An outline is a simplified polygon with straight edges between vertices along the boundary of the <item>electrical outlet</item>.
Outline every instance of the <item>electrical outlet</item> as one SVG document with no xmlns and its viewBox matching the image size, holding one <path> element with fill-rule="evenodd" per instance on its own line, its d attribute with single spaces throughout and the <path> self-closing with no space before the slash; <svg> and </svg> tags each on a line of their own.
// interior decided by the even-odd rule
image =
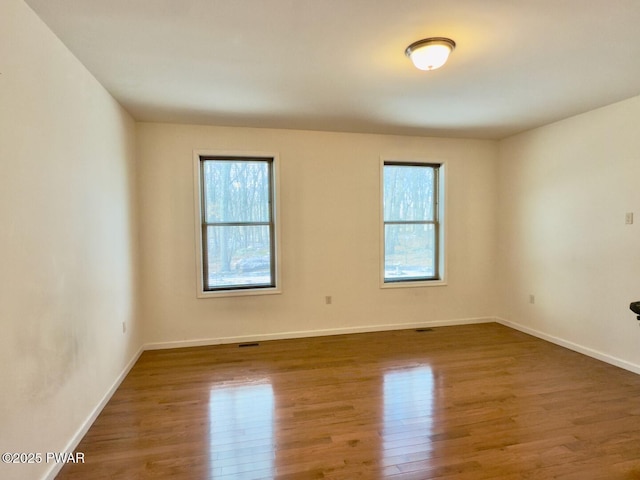
<svg viewBox="0 0 640 480">
<path fill-rule="evenodd" d="M 535 295 L 531 294 L 529 296 L 529 303 L 531 304 L 535 304 Z"/>
<path fill-rule="evenodd" d="M 330 296 L 325 296 L 325 304 L 329 305 L 332 304 L 332 297 Z"/>
</svg>

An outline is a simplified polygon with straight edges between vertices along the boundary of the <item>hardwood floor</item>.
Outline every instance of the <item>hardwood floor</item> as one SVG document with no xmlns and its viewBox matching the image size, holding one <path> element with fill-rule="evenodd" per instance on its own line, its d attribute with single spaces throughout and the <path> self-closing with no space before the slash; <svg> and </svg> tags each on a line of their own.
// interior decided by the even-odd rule
<svg viewBox="0 0 640 480">
<path fill-rule="evenodd" d="M 640 376 L 496 324 L 436 328 L 422 332 L 411 330 L 265 342 L 255 346 L 229 345 L 145 352 L 75 451 L 84 452 L 86 464 L 67 464 L 57 479 L 134 479 L 138 478 L 205 479 L 428 479 L 485 480 L 548 479 L 585 480 L 640 479 Z"/>
</svg>

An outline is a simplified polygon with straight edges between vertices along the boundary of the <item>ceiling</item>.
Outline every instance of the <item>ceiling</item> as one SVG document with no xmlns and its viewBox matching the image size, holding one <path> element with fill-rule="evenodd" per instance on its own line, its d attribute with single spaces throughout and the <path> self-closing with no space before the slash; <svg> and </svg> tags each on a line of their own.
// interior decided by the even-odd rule
<svg viewBox="0 0 640 480">
<path fill-rule="evenodd" d="M 117 100 L 139 121 L 164 122 L 497 139 L 640 94 L 640 0 L 25 0 Z M 416 70 L 403 51 L 413 41 L 433 35 L 453 38 L 458 46 L 442 69 L 430 72 Z"/>
</svg>

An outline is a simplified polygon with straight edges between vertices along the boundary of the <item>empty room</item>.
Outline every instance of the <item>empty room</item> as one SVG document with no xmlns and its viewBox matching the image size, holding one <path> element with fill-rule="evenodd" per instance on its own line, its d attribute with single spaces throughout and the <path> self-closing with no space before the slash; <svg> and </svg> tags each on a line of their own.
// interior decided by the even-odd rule
<svg viewBox="0 0 640 480">
<path fill-rule="evenodd" d="M 0 362 L 0 478 L 9 480 L 146 479 L 396 479 L 401 480 L 640 479 L 640 289 L 640 2 L 633 0 L 109 0 L 0 0 Z"/>
</svg>

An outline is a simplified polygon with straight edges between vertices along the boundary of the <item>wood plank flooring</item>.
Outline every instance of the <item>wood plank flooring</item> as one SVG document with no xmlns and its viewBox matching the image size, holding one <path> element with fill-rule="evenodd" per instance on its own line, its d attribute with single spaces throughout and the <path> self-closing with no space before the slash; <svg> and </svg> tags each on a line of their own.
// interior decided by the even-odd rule
<svg viewBox="0 0 640 480">
<path fill-rule="evenodd" d="M 85 453 L 86 464 L 66 464 L 57 479 L 142 479 L 151 478 L 231 480 L 242 479 L 425 479 L 468 480 L 499 479 L 640 480 L 640 376 L 496 324 L 436 328 L 422 332 L 411 330 L 264 342 L 256 346 L 229 345 L 145 352 L 75 451 Z"/>
</svg>

